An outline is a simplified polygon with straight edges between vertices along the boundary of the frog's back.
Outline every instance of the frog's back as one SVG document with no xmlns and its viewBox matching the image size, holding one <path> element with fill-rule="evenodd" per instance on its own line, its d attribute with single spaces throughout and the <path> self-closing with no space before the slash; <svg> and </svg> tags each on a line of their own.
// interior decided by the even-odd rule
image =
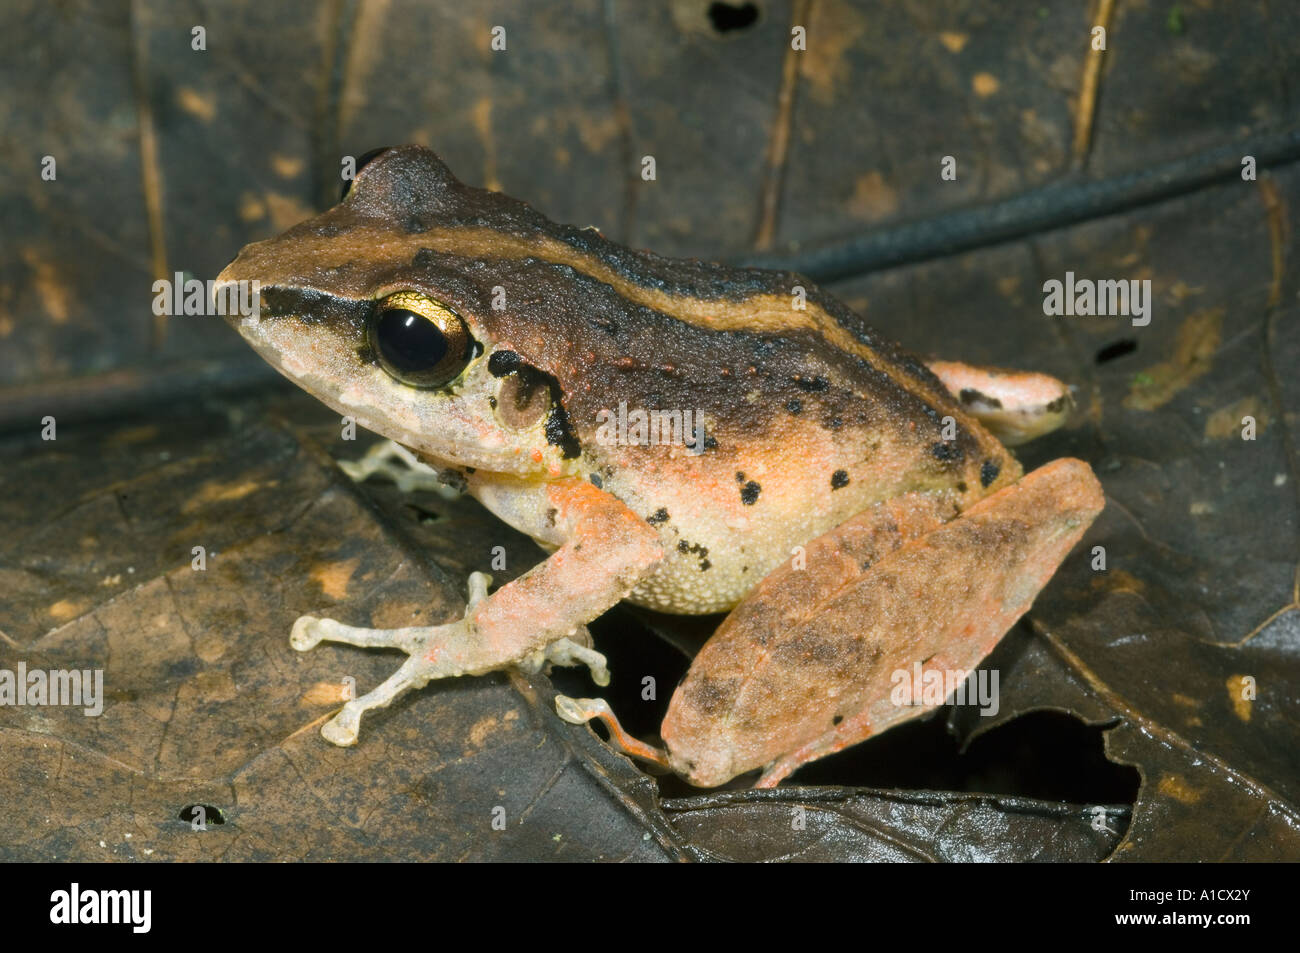
<svg viewBox="0 0 1300 953">
<path fill-rule="evenodd" d="M 671 555 L 642 600 L 673 611 L 711 611 L 728 607 L 796 546 L 873 503 L 911 492 L 945 493 L 961 508 L 1016 478 L 1020 470 L 1005 449 L 961 408 L 918 360 L 872 331 L 845 306 L 797 274 L 670 259 L 610 243 L 593 230 L 556 224 L 516 199 L 462 185 L 428 149 L 401 146 L 367 169 L 346 203 L 285 235 L 296 248 L 294 283 L 364 300 L 390 287 L 416 287 L 478 322 L 516 363 L 548 379 L 562 407 L 570 471 L 600 484 L 657 527 Z"/>
</svg>

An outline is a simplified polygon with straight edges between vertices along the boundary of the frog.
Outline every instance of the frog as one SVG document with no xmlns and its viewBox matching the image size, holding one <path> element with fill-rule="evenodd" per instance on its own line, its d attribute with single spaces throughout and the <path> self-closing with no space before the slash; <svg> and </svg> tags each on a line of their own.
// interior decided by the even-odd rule
<svg viewBox="0 0 1300 953">
<path fill-rule="evenodd" d="M 612 242 L 596 228 L 557 224 L 521 200 L 460 182 L 433 150 L 411 144 L 378 150 L 357 170 L 340 203 L 272 238 L 244 246 L 216 283 L 259 282 L 256 314 L 227 318 L 259 355 L 306 392 L 387 441 L 352 466 L 353 476 L 383 473 L 455 487 L 540 545 L 546 558 L 495 591 L 486 573 L 471 573 L 466 609 L 442 624 L 376 630 L 307 614 L 292 625 L 291 645 L 306 652 L 325 641 L 407 653 L 397 672 L 369 693 L 349 700 L 320 729 L 327 742 L 357 744 L 362 716 L 436 680 L 553 665 L 587 666 L 598 685 L 609 683 L 605 659 L 591 644 L 587 625 L 620 602 L 677 615 L 727 614 L 672 693 L 657 744 L 630 736 L 603 699 L 556 696 L 555 710 L 569 722 L 603 721 L 614 746 L 702 789 L 737 782 L 772 788 L 804 765 L 934 709 L 936 700 L 898 697 L 899 673 L 970 673 L 1026 611 L 1105 505 L 1101 486 L 1086 461 L 1065 456 L 1026 473 L 1010 448 L 1063 426 L 1075 408 L 1070 386 L 1049 375 L 918 357 L 869 326 L 856 312 L 800 274 L 658 255 Z"/>
</svg>

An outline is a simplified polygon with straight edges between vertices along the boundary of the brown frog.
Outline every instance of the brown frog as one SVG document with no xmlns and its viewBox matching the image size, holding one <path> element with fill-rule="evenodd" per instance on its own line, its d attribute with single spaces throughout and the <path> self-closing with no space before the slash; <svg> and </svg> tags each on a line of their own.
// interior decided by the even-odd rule
<svg viewBox="0 0 1300 953">
<path fill-rule="evenodd" d="M 363 166 L 343 203 L 273 239 L 247 246 L 219 280 L 261 282 L 261 315 L 238 323 L 240 333 L 272 365 L 329 406 L 393 441 L 370 455 L 360 473 L 391 469 L 392 457 L 429 465 L 549 551 L 549 558 L 489 596 L 486 576 L 474 574 L 465 616 L 442 625 L 378 631 L 305 616 L 293 626 L 292 645 L 305 651 L 323 640 L 403 649 L 410 657 L 386 683 L 346 705 L 321 731 L 334 744 L 356 743 L 361 714 L 431 680 L 522 665 L 587 664 L 603 683 L 604 660 L 587 642 L 584 625 L 623 599 L 667 613 L 731 613 L 699 654 L 671 701 L 658 750 L 624 735 L 599 699 L 559 699 L 560 712 L 573 721 L 602 716 L 626 751 L 666 764 L 693 784 L 708 787 L 760 768 L 759 786 L 772 786 L 800 765 L 922 713 L 927 705 L 897 699 L 898 672 L 971 671 L 1026 609 L 1104 505 L 1099 484 L 1085 462 L 1062 458 L 1027 475 L 1005 447 L 1060 426 L 1072 408 L 1067 387 L 1047 376 L 919 360 L 871 330 L 851 310 L 797 275 L 665 258 L 610 243 L 594 230 L 557 225 L 517 199 L 463 185 L 428 149 L 389 148 Z"/>
</svg>

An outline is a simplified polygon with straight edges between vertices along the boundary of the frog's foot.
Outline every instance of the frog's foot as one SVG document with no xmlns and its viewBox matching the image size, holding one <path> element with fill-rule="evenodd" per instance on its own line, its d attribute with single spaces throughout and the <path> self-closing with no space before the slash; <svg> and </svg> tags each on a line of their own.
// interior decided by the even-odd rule
<svg viewBox="0 0 1300 953">
<path fill-rule="evenodd" d="M 590 635 L 585 626 L 579 626 L 572 638 L 561 638 L 533 652 L 519 662 L 519 668 L 531 674 L 538 672 L 547 664 L 562 666 L 585 666 L 589 669 L 592 680 L 599 686 L 607 686 L 611 680 L 605 656 L 594 649 Z"/>
<path fill-rule="evenodd" d="M 362 713 L 386 706 L 406 690 L 421 688 L 432 680 L 488 670 L 481 665 L 476 636 L 464 618 L 448 624 L 394 629 L 377 629 L 349 626 L 331 619 L 302 616 L 294 623 L 290 639 L 292 647 L 300 652 L 310 650 L 324 640 L 362 647 L 399 648 L 410 656 L 397 671 L 374 690 L 345 704 L 342 710 L 322 727 L 321 735 L 336 745 L 347 746 L 356 743 Z M 469 578 L 466 617 L 485 596 L 492 577 L 475 571 Z"/>
<path fill-rule="evenodd" d="M 1062 382 L 1045 374 L 1000 369 L 947 361 L 930 361 L 926 364 L 967 412 L 973 416 L 1006 446 L 1019 445 L 1059 428 L 1066 421 L 1074 405 L 1069 387 Z"/>
<path fill-rule="evenodd" d="M 665 769 L 670 769 L 667 751 L 643 743 L 625 731 L 605 700 L 598 698 L 575 699 L 564 695 L 557 695 L 555 702 L 557 712 L 562 719 L 573 724 L 584 724 L 594 719 L 599 719 L 606 725 L 610 736 L 610 744 L 625 755 L 657 765 Z"/>
<path fill-rule="evenodd" d="M 391 440 L 384 440 L 374 445 L 360 458 L 354 461 L 340 460 L 338 465 L 352 480 L 359 483 L 376 474 L 388 477 L 403 492 L 426 490 L 436 492 L 447 499 L 456 499 L 460 494 L 460 490 L 443 482 L 440 478 L 437 470 L 422 461 L 409 449 Z"/>
</svg>

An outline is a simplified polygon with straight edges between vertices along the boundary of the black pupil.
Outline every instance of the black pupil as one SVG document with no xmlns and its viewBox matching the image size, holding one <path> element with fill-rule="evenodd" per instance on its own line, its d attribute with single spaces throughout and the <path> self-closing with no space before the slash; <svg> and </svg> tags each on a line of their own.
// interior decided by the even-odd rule
<svg viewBox="0 0 1300 953">
<path fill-rule="evenodd" d="M 380 314 L 376 328 L 377 343 L 388 363 L 399 372 L 410 373 L 429 371 L 438 365 L 448 354 L 448 342 L 442 331 L 430 320 L 410 310 L 399 308 L 390 308 Z"/>
</svg>

